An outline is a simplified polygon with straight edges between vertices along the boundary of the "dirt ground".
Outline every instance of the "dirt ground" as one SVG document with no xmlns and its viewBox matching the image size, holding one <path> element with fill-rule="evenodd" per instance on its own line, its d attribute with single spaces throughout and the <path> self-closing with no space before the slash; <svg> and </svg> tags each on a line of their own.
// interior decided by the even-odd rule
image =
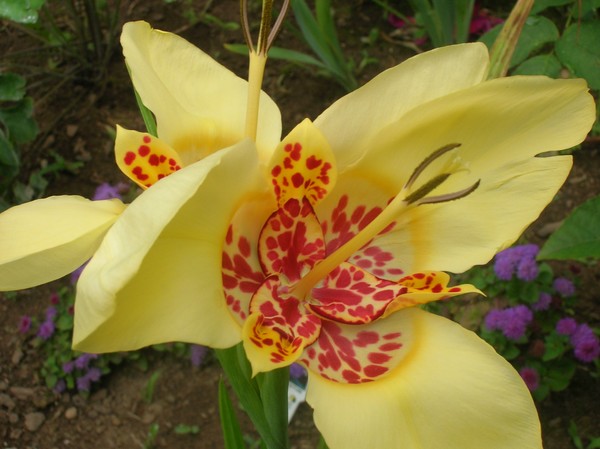
<svg viewBox="0 0 600 449">
<path fill-rule="evenodd" d="M 151 426 L 158 423 L 159 429 L 154 448 L 223 448 L 217 409 L 217 385 L 222 375 L 218 364 L 210 359 L 200 368 L 193 367 L 188 360 L 165 354 L 149 353 L 149 367 L 144 371 L 128 363 L 104 379 L 89 397 L 69 393 L 56 394 L 46 388 L 38 371 L 43 361 L 30 338 L 17 332 L 20 316 L 41 315 L 47 306 L 49 295 L 67 281 L 62 280 L 36 289 L 20 292 L 16 298 L 0 298 L 0 448 L 51 449 L 143 448 Z M 89 197 L 99 183 L 126 181 L 114 165 L 110 130 L 117 123 L 127 128 L 142 130 L 143 126 L 118 48 L 108 66 L 104 83 L 91 89 L 89 84 L 78 82 L 67 83 L 56 93 L 36 104 L 36 117 L 41 126 L 40 138 L 23 153 L 24 172 L 36 169 L 52 149 L 70 160 L 85 162 L 77 176 L 61 175 L 50 184 L 47 194 L 78 194 Z M 365 51 L 378 60 L 360 74 L 361 84 L 385 68 L 396 64 L 413 53 L 397 39 L 378 7 L 372 2 L 354 0 L 349 2 L 336 2 L 337 20 L 346 51 L 358 61 Z M 600 436 L 600 382 L 580 368 L 569 390 L 551 396 L 539 407 L 546 449 L 570 449 L 574 447 L 567 432 L 570 423 L 574 422 L 582 436 Z M 154 0 L 123 2 L 121 21 L 147 19 L 155 28 L 178 32 L 240 75 L 245 76 L 247 64 L 244 58 L 227 52 L 222 44 L 241 41 L 241 32 L 201 22 L 192 25 L 183 13 L 188 2 Z M 268 65 L 264 88 L 283 110 L 284 133 L 305 117 L 314 118 L 344 92 L 335 83 L 307 70 L 272 60 Z M 600 148 L 597 142 L 588 142 L 575 153 L 575 167 L 564 188 L 528 233 L 531 240 L 542 241 L 548 234 L 547 230 L 565 218 L 574 207 L 600 193 Z M 596 266 L 578 264 L 581 302 L 576 307 L 577 316 L 594 326 L 600 326 L 599 294 L 600 272 Z M 316 448 L 318 435 L 313 425 L 310 408 L 303 404 L 289 427 L 293 449 Z M 0 27 L 0 51 L 7 55 L 28 45 L 28 37 L 22 30 L 3 23 Z M 225 2 L 199 1 L 196 10 L 205 11 L 225 22 L 238 20 L 238 4 L 234 0 Z M 152 401 L 143 400 L 143 392 L 152 374 L 161 371 Z M 285 29 L 277 42 L 300 49 L 304 47 Z M 179 435 L 174 430 L 180 424 L 199 426 L 196 434 Z M 371 44 L 364 38 L 377 27 L 381 36 Z M 49 88 L 41 81 L 30 94 L 35 97 Z M 572 270 L 571 264 L 557 264 L 557 270 Z M 72 108 L 64 109 L 70 98 L 74 99 Z M 255 436 L 246 422 L 249 438 Z"/>
</svg>

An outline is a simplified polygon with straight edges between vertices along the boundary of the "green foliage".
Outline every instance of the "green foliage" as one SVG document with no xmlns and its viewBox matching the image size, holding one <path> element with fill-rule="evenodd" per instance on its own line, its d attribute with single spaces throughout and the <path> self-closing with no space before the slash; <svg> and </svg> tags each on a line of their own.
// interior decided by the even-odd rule
<svg viewBox="0 0 600 449">
<path fill-rule="evenodd" d="M 298 51 L 275 47 L 271 47 L 269 51 L 269 57 L 286 61 L 302 66 L 311 66 L 317 68 L 319 74 L 331 78 L 349 92 L 357 88 L 358 84 L 355 75 L 367 65 L 376 61 L 365 53 L 357 64 L 354 60 L 346 58 L 342 49 L 338 38 L 330 0 L 316 0 L 314 15 L 305 0 L 291 0 L 291 4 L 299 30 L 291 28 L 311 49 L 316 56 L 309 55 Z M 231 44 L 226 44 L 225 48 L 232 52 L 246 55 L 248 51 L 245 45 Z"/>
<path fill-rule="evenodd" d="M 33 118 L 33 102 L 31 98 L 25 96 L 25 90 L 26 83 L 25 79 L 15 73 L 0 73 L 0 175 L 0 211 L 6 209 L 12 200 L 9 189 L 19 172 L 20 166 L 20 159 L 19 146 L 33 141 L 39 132 L 37 124 Z"/>
<path fill-rule="evenodd" d="M 570 437 L 576 449 L 600 449 L 600 437 L 591 437 L 589 443 L 586 445 L 584 445 L 583 440 L 579 433 L 577 426 L 574 421 L 571 420 L 569 424 L 568 431 Z"/>
<path fill-rule="evenodd" d="M 158 424 L 154 423 L 150 425 L 146 439 L 143 445 L 143 449 L 154 449 L 156 446 L 156 442 L 160 428 Z"/>
<path fill-rule="evenodd" d="M 473 12 L 474 0 L 409 0 L 409 3 L 415 13 L 417 20 L 423 23 L 426 32 L 435 47 L 466 42 L 469 36 L 469 27 Z"/>
<path fill-rule="evenodd" d="M 40 8 L 45 4 L 46 0 L 0 0 L 0 18 L 23 24 L 32 24 L 38 22 L 39 12 Z"/>
<path fill-rule="evenodd" d="M 575 209 L 567 218 L 560 228 L 553 233 L 542 248 L 538 256 L 540 260 L 548 259 L 571 260 L 585 261 L 590 258 L 596 259 L 600 259 L 600 195 L 586 202 Z"/>
<path fill-rule="evenodd" d="M 161 370 L 153 372 L 145 386 L 143 392 L 143 398 L 146 403 L 149 404 L 153 401 L 156 384 L 159 379 L 161 375 Z"/>
<path fill-rule="evenodd" d="M 180 435 L 195 435 L 200 433 L 200 429 L 199 426 L 195 425 L 178 424 L 175 428 L 174 430 L 175 434 Z"/>
<path fill-rule="evenodd" d="M 585 78 L 592 90 L 600 91 L 600 55 L 600 23 L 598 19 L 598 8 L 600 8 L 600 0 L 537 0 L 526 22 L 510 63 L 511 75 L 544 75 L 556 78 L 568 76 Z M 502 26 L 498 25 L 480 38 L 490 49 Z M 600 126 L 597 122 L 593 129 L 594 133 L 600 133 Z M 541 14 L 541 13 L 552 15 L 553 21 Z"/>
</svg>

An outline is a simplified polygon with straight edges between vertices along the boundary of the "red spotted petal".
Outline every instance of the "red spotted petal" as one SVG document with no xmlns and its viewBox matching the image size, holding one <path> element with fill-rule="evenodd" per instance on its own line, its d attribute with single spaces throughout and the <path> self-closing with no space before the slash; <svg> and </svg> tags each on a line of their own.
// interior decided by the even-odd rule
<svg viewBox="0 0 600 449">
<path fill-rule="evenodd" d="M 275 153 L 270 165 L 273 186 L 280 205 L 284 204 L 291 198 L 300 199 L 306 196 L 313 205 L 325 197 L 335 184 L 336 173 L 334 169 L 334 157 L 327 142 L 320 132 L 309 120 L 305 120 L 293 130 L 280 144 Z"/>
<path fill-rule="evenodd" d="M 389 304 L 397 297 L 408 291 L 404 285 L 378 278 L 356 266 L 349 263 L 344 263 L 331 273 L 327 277 L 321 284 L 311 290 L 310 309 L 324 318 L 348 324 L 365 324 L 375 320 L 383 315 Z"/>
<path fill-rule="evenodd" d="M 148 134 L 128 130 L 118 127 L 115 145 L 115 154 L 118 165 L 122 172 L 141 187 L 145 189 L 165 177 L 182 168 L 182 162 L 177 152 L 159 139 Z"/>
<path fill-rule="evenodd" d="M 386 374 L 400 362 L 409 352 L 411 344 L 412 326 L 407 322 L 405 328 L 399 329 L 395 326 L 391 326 L 390 320 L 381 320 L 365 325 L 346 325 L 324 320 L 322 324 L 319 336 L 315 343 L 307 347 L 300 361 L 310 370 L 318 373 L 325 378 L 342 383 L 359 383 L 370 382 Z"/>
<path fill-rule="evenodd" d="M 259 242 L 260 261 L 264 271 L 267 275 L 274 274 L 283 274 L 289 282 L 295 282 L 318 261 L 325 256 L 324 243 L 320 225 L 308 200 L 304 197 L 302 200 L 294 199 L 289 200 L 269 217 L 262 230 Z"/>
<path fill-rule="evenodd" d="M 244 344 L 247 355 L 253 367 L 253 372 L 262 372 L 289 365 L 298 359 L 306 346 L 314 342 L 320 333 L 321 321 L 318 317 L 306 310 L 302 301 L 286 293 L 287 289 L 281 282 L 280 277 L 275 275 L 268 278 L 260 287 L 253 297 L 250 303 L 250 315 L 244 326 Z"/>
</svg>

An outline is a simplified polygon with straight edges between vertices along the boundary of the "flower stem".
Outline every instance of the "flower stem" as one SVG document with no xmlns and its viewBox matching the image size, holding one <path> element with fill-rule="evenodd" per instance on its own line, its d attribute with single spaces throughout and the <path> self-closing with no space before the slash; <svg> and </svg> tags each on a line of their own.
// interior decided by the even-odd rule
<svg viewBox="0 0 600 449">
<path fill-rule="evenodd" d="M 261 89 L 267 57 L 266 53 L 260 53 L 250 52 L 248 83 L 249 83 L 246 116 L 246 123 L 245 136 L 255 141 L 257 132 L 259 108 Z"/>
</svg>

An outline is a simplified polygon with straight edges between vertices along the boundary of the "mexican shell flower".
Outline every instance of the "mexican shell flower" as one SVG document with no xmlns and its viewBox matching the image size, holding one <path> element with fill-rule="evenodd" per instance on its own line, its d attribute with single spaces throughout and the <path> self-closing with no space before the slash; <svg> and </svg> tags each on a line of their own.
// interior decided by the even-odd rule
<svg viewBox="0 0 600 449">
<path fill-rule="evenodd" d="M 309 369 L 308 401 L 314 409 L 314 418 L 330 449 L 398 448 L 541 448 L 539 424 L 530 394 L 517 372 L 475 334 L 446 319 L 421 310 L 419 305 L 476 290 L 468 285 L 450 286 L 446 271 L 459 272 L 490 260 L 495 253 L 511 244 L 554 196 L 571 168 L 571 156 L 544 157 L 539 154 L 573 146 L 583 140 L 595 117 L 594 105 L 583 81 L 522 77 L 486 81 L 488 57 L 484 45 L 472 44 L 443 48 L 419 55 L 384 73 L 332 105 L 313 122 L 305 119 L 278 143 L 230 139 L 231 146 L 218 150 L 202 142 L 212 134 L 200 133 L 190 154 L 203 154 L 203 160 L 164 173 L 124 211 L 108 232 L 79 280 L 76 303 L 74 345 L 89 352 L 126 350 L 175 339 L 224 349 L 242 342 L 254 374 L 299 362 Z M 127 27 L 139 59 L 127 58 L 141 97 L 159 118 L 178 112 L 171 129 L 185 128 L 183 143 L 196 138 L 192 115 L 205 110 L 208 124 L 212 114 L 237 117 L 239 103 L 215 97 L 215 104 L 198 103 L 192 93 L 211 79 L 213 92 L 229 96 L 228 86 L 212 76 L 205 55 L 174 36 L 150 30 L 144 23 Z M 258 117 L 259 134 L 278 135 L 281 126 L 272 113 L 268 119 Z M 143 136 L 135 137 L 121 154 L 127 166 L 128 152 L 145 144 Z M 132 172 L 133 177 L 153 171 L 151 162 Z M 163 113 L 163 95 L 177 104 Z M 185 58 L 174 57 L 185 47 Z M 146 96 L 157 95 L 152 105 Z M 271 103 L 261 99 L 260 108 Z"/>
</svg>

